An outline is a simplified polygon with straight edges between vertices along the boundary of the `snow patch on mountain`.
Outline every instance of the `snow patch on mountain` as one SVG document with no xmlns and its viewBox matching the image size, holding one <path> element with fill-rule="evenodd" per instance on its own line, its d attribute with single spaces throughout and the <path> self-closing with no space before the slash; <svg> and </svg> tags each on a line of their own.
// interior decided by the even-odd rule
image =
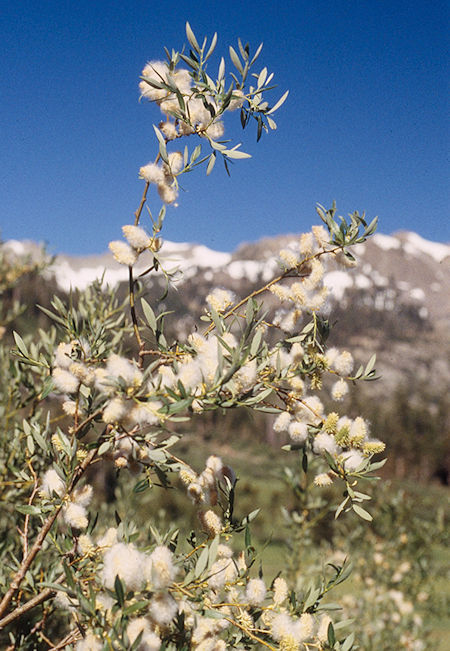
<svg viewBox="0 0 450 651">
<path fill-rule="evenodd" d="M 376 233 L 373 237 L 372 242 L 382 249 L 388 251 L 386 250 L 396 249 L 400 248 L 401 244 L 399 240 L 394 236 L 390 236 L 379 233 Z"/>
<path fill-rule="evenodd" d="M 450 246 L 446 244 L 442 243 L 433 242 L 425 239 L 416 233 L 408 232 L 405 236 L 406 242 L 404 246 L 405 251 L 411 255 L 417 255 L 417 253 L 423 253 L 432 257 L 439 263 L 443 261 L 446 257 L 450 255 Z"/>
</svg>

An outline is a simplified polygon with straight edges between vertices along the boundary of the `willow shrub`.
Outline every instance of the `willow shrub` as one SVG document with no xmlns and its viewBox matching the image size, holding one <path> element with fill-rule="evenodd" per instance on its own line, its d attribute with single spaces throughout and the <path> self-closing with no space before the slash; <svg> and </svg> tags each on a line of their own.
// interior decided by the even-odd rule
<svg viewBox="0 0 450 651">
<path fill-rule="evenodd" d="M 129 269 L 129 294 L 124 306 L 98 281 L 68 305 L 55 297 L 50 315 L 55 326 L 24 338 L 16 333 L 13 357 L 3 345 L 0 360 L 4 380 L 0 386 L 2 525 L 0 580 L 3 596 L 0 606 L 1 642 L 8 649 L 145 650 L 174 649 L 353 649 L 361 631 L 327 600 L 329 594 L 351 571 L 345 558 L 315 570 L 309 583 L 287 583 L 281 565 L 274 581 L 266 581 L 251 538 L 251 524 L 259 509 L 241 518 L 235 517 L 236 475 L 226 460 L 213 453 L 199 470 L 177 455 L 177 444 L 192 416 L 243 408 L 274 414 L 274 429 L 290 441 L 285 453 L 297 456 L 305 474 L 314 469 L 312 501 L 332 483 L 342 497 L 330 502 L 321 517 L 372 520 L 367 505 L 371 497 L 359 488 L 384 462 L 372 460 L 385 444 L 371 437 L 368 424 L 361 416 L 350 418 L 337 410 L 352 382 L 376 379 L 374 356 L 357 369 L 349 351 L 326 347 L 330 325 L 326 317 L 328 292 L 323 282 L 324 271 L 336 265 L 355 266 L 351 248 L 371 235 L 377 226 L 356 212 L 345 219 L 318 205 L 320 223 L 279 254 L 279 274 L 249 296 L 238 301 L 230 292 L 216 287 L 207 297 L 201 322 L 182 340 L 168 340 L 164 334 L 165 314 L 161 303 L 150 304 L 145 298 L 145 278 L 152 274 L 165 279 L 170 292 L 174 273 L 161 258 L 162 230 L 167 208 L 177 201 L 181 176 L 201 166 L 210 174 L 218 158 L 228 168 L 249 155 L 225 137 L 225 119 L 236 117 L 244 128 L 254 122 L 258 138 L 277 127 L 273 117 L 288 95 L 270 102 L 273 75 L 265 68 L 254 73 L 261 47 L 253 54 L 247 44 L 229 48 L 232 70 L 228 75 L 223 57 L 214 77 L 209 76 L 217 38 L 199 43 L 187 24 L 188 48 L 182 52 L 166 51 L 166 60 L 148 62 L 141 75 L 140 92 L 164 116 L 155 130 L 156 159 L 140 168 L 144 192 L 132 223 L 123 226 L 124 239 L 109 243 L 115 259 Z M 119 518 L 94 479 L 112 467 L 125 489 L 139 496 L 150 490 L 179 490 L 198 512 L 191 531 L 175 530 L 170 522 Z M 337 411 L 325 411 L 320 392 L 330 393 Z M 280 304 L 276 310 L 264 306 L 268 294 Z"/>
</svg>

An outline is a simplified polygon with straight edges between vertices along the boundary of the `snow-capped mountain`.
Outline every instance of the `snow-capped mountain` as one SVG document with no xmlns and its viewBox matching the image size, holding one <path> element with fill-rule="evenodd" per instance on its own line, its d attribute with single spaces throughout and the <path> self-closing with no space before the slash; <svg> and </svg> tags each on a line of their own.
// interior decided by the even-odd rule
<svg viewBox="0 0 450 651">
<path fill-rule="evenodd" d="M 333 299 L 338 302 L 355 293 L 365 294 L 366 303 L 372 301 L 374 310 L 396 311 L 403 305 L 415 307 L 420 318 L 433 320 L 435 327 L 448 326 L 450 315 L 450 245 L 429 241 L 412 232 L 400 232 L 390 236 L 377 233 L 364 244 L 357 246 L 354 250 L 359 262 L 355 269 L 332 269 L 325 274 L 325 283 L 330 288 Z M 212 286 L 218 285 L 231 288 L 240 296 L 249 285 L 267 282 L 279 273 L 278 250 L 299 240 L 294 234 L 260 240 L 255 243 L 243 244 L 233 253 L 214 251 L 202 245 L 165 241 L 160 255 L 164 267 L 169 270 L 178 269 L 177 286 L 192 284 L 204 286 L 205 290 Z M 128 281 L 128 268 L 117 263 L 109 252 L 104 254 L 81 257 L 62 255 L 57 256 L 48 272 L 53 276 L 59 288 L 67 293 L 70 289 L 84 289 L 95 279 L 104 276 L 104 282 L 113 285 Z M 31 254 L 35 257 L 39 255 L 40 248 L 35 243 L 10 240 L 3 245 L 15 255 Z M 136 276 L 151 265 L 152 259 L 150 253 L 140 256 L 136 270 Z M 146 277 L 146 283 L 162 283 L 162 277 L 151 275 Z"/>
</svg>

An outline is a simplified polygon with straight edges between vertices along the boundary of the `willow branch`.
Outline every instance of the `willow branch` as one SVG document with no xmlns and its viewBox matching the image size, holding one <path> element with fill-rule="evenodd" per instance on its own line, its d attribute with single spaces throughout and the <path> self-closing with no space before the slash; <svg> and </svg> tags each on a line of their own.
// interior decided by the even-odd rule
<svg viewBox="0 0 450 651">
<path fill-rule="evenodd" d="M 33 545 L 28 553 L 24 558 L 19 569 L 14 576 L 8 589 L 0 603 L 0 617 L 5 613 L 10 603 L 21 584 L 32 563 L 39 552 L 46 537 L 54 523 L 63 506 L 62 503 L 56 507 L 54 512 L 45 520 Z M 76 485 L 87 468 L 92 462 L 98 450 L 94 449 L 87 456 L 79 466 L 69 486 L 68 493 L 70 493 Z M 10 615 L 15 615 L 17 609 Z"/>
<path fill-rule="evenodd" d="M 138 225 L 142 211 L 147 199 L 147 195 L 149 187 L 149 182 L 146 182 L 143 194 L 138 208 L 134 214 L 135 216 L 135 220 L 134 225 Z"/>
<path fill-rule="evenodd" d="M 236 304 L 222 316 L 225 319 L 232 315 L 241 307 L 246 304 L 248 300 L 255 297 L 269 289 L 270 287 L 284 279 L 290 277 L 301 278 L 310 276 L 310 272 L 301 274 L 301 270 L 312 260 L 326 254 L 333 254 L 342 249 L 342 247 L 335 247 L 332 249 L 319 251 L 319 252 L 305 259 L 299 264 L 295 273 L 294 273 L 294 268 L 290 268 L 270 281 L 262 287 L 252 292 Z M 204 335 L 208 334 L 215 328 L 215 324 L 211 323 L 205 331 Z"/>
</svg>

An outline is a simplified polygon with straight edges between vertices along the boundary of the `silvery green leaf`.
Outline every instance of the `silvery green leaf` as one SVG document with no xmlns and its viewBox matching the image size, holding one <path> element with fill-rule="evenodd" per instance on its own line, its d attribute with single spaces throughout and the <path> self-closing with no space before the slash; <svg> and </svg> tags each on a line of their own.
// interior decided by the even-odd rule
<svg viewBox="0 0 450 651">
<path fill-rule="evenodd" d="M 203 571 L 207 568 L 209 553 L 209 547 L 205 546 L 197 560 L 195 568 L 195 577 L 198 578 L 202 575 Z"/>
<path fill-rule="evenodd" d="M 250 66 L 252 66 L 255 62 L 259 56 L 261 52 L 263 47 L 263 43 L 261 43 L 258 47 L 253 57 L 250 62 Z"/>
<path fill-rule="evenodd" d="M 160 144 L 165 144 L 165 140 L 163 135 L 157 126 L 153 125 L 152 125 L 158 140 Z"/>
<path fill-rule="evenodd" d="M 191 46 L 197 53 L 201 53 L 201 50 L 198 43 L 193 31 L 190 26 L 189 22 L 186 22 L 186 34 L 189 42 Z"/>
<path fill-rule="evenodd" d="M 244 159 L 249 158 L 252 156 L 249 154 L 236 149 L 231 149 L 233 150 L 223 150 L 225 151 L 221 152 L 229 158 L 234 159 Z"/>
<path fill-rule="evenodd" d="M 344 641 L 342 644 L 341 649 L 343 651 L 349 651 L 352 649 L 355 639 L 355 634 L 353 631 Z"/>
<path fill-rule="evenodd" d="M 100 446 L 97 452 L 98 456 L 101 456 L 107 452 L 111 449 L 111 441 L 104 441 Z"/>
<path fill-rule="evenodd" d="M 257 84 L 258 82 L 258 88 L 262 87 L 267 77 L 267 74 L 268 72 L 266 67 L 264 67 L 261 71 L 258 77 Z"/>
<path fill-rule="evenodd" d="M 338 507 L 335 514 L 335 519 L 337 519 L 345 507 L 349 500 L 349 497 L 346 497 L 341 503 Z"/>
<path fill-rule="evenodd" d="M 225 73 L 225 62 L 223 57 L 222 57 L 220 62 L 218 74 L 218 79 L 220 82 L 223 78 Z"/>
<path fill-rule="evenodd" d="M 234 65 L 240 73 L 242 75 L 244 74 L 244 70 L 239 58 L 235 50 L 234 50 L 232 46 L 229 46 L 229 51 L 230 57 Z"/>
<path fill-rule="evenodd" d="M 212 140 L 209 140 L 209 142 L 212 148 L 221 152 L 226 152 L 226 146 L 220 143 L 216 142 Z"/>
<path fill-rule="evenodd" d="M 214 51 L 215 48 L 217 43 L 217 32 L 215 32 L 212 39 L 210 47 L 204 59 L 205 63 L 207 61 Z"/>
<path fill-rule="evenodd" d="M 143 297 L 141 300 L 141 304 L 147 323 L 154 334 L 156 332 L 157 326 L 157 321 L 153 310 L 146 300 Z"/>
<path fill-rule="evenodd" d="M 305 610 L 314 605 L 320 595 L 320 588 L 314 588 L 316 589 L 311 589 L 305 600 L 304 606 L 304 610 Z"/>
<path fill-rule="evenodd" d="M 206 174 L 209 175 L 212 171 L 214 167 L 216 160 L 216 153 L 215 151 L 210 155 L 208 164 L 206 170 Z"/>
<path fill-rule="evenodd" d="M 267 115 L 268 115 L 274 112 L 280 108 L 287 98 L 289 93 L 289 90 L 287 90 L 278 101 L 267 113 Z"/>
<path fill-rule="evenodd" d="M 17 332 L 13 331 L 13 335 L 16 345 L 18 349 L 22 354 L 23 356 L 28 357 L 28 351 L 26 346 L 23 340 Z"/>
<path fill-rule="evenodd" d="M 373 519 L 371 515 L 364 509 L 358 505 L 356 504 L 352 504 L 352 509 L 363 519 L 368 521 L 372 521 Z"/>
</svg>

